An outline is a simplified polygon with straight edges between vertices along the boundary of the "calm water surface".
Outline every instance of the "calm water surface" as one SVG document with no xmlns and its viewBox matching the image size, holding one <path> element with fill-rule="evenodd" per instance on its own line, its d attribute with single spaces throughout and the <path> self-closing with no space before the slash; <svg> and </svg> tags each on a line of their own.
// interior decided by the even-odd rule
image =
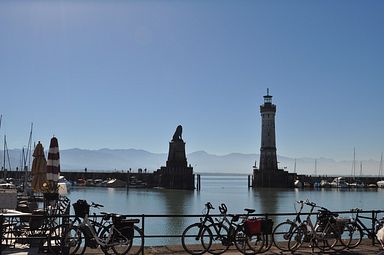
<svg viewBox="0 0 384 255">
<path fill-rule="evenodd" d="M 201 191 L 190 191 L 155 189 L 136 189 L 93 187 L 76 187 L 72 189 L 68 196 L 73 203 L 78 199 L 84 199 L 105 205 L 102 211 L 106 211 L 134 215 L 148 214 L 153 215 L 180 215 L 187 214 L 192 215 L 201 214 L 206 202 L 210 201 L 216 209 L 213 213 L 219 213 L 217 206 L 224 202 L 228 208 L 228 213 L 242 213 L 244 208 L 255 208 L 257 213 L 289 213 L 294 212 L 294 204 L 296 200 L 309 200 L 334 211 L 348 210 L 352 208 L 362 208 L 367 210 L 384 209 L 384 190 L 379 189 L 351 190 L 325 189 L 309 189 L 305 190 L 299 189 L 270 189 L 266 188 L 252 189 L 247 189 L 247 176 L 201 176 Z M 182 233 L 186 226 L 198 220 L 198 218 L 175 218 L 164 217 L 160 218 L 146 218 L 145 225 L 145 233 L 150 235 L 157 234 L 177 235 Z M 146 245 L 170 243 L 180 243 L 180 239 L 170 238 L 166 240 L 162 239 L 146 239 Z M 283 221 L 286 217 L 273 219 L 277 222 Z"/>
</svg>

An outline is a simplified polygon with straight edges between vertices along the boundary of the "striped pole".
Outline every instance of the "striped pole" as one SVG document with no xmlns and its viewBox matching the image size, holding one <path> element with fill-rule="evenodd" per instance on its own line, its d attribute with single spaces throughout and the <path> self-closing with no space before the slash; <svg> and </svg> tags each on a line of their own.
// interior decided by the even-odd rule
<svg viewBox="0 0 384 255">
<path fill-rule="evenodd" d="M 48 153 L 47 162 L 47 181 L 51 181 L 53 185 L 57 185 L 57 183 L 60 173 L 60 161 L 59 152 L 58 141 L 56 137 L 53 137 L 50 142 L 50 145 Z M 50 187 L 54 187 L 56 186 L 52 186 Z"/>
</svg>

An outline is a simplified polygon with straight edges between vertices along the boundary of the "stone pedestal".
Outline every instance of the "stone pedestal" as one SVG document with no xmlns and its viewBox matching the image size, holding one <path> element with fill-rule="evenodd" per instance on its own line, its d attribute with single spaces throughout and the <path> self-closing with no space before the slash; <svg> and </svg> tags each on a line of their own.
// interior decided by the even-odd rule
<svg viewBox="0 0 384 255">
<path fill-rule="evenodd" d="M 172 189 L 179 189 L 194 190 L 194 179 L 193 168 L 187 164 L 187 161 L 185 149 L 185 143 L 181 137 L 181 126 L 179 126 L 175 133 L 172 140 L 169 144 L 169 148 L 168 159 L 165 166 L 163 166 L 155 172 L 155 182 L 159 185 L 157 186 Z"/>
<path fill-rule="evenodd" d="M 185 150 L 185 142 L 182 140 L 178 140 L 174 141 L 169 142 L 169 148 L 168 159 L 166 163 L 167 168 L 168 167 L 187 167 L 187 162 Z"/>
<path fill-rule="evenodd" d="M 294 187 L 294 182 L 296 178 L 296 174 L 292 173 L 290 173 L 281 169 L 274 169 L 276 170 L 268 169 L 263 170 L 259 169 L 254 169 L 253 172 L 253 179 L 252 186 L 255 187 L 264 187 L 285 188 L 290 188 Z"/>
</svg>

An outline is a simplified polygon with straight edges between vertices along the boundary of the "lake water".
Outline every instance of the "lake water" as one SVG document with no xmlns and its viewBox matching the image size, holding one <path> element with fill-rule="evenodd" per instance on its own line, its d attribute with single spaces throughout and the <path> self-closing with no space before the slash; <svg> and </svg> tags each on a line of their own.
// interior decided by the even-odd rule
<svg viewBox="0 0 384 255">
<path fill-rule="evenodd" d="M 243 213 L 244 208 L 255 208 L 257 213 L 290 213 L 295 212 L 294 206 L 295 201 L 308 199 L 331 210 L 338 211 L 348 210 L 352 208 L 362 208 L 366 210 L 384 210 L 384 189 L 348 189 L 344 190 L 334 189 L 271 189 L 267 188 L 247 189 L 247 176 L 201 176 L 201 191 L 168 190 L 164 189 L 136 189 L 93 187 L 74 187 L 68 195 L 72 203 L 80 199 L 85 199 L 89 202 L 101 203 L 105 206 L 102 211 L 114 212 L 122 214 L 137 215 L 145 214 L 154 215 L 192 215 L 201 214 L 206 202 L 210 201 L 216 209 L 212 213 L 219 214 L 218 205 L 225 203 L 228 208 L 228 213 Z M 145 218 L 145 233 L 152 235 L 177 235 L 182 233 L 186 226 L 198 220 L 198 218 L 176 218 L 163 217 L 159 218 Z M 170 238 L 166 239 L 146 239 L 146 245 L 170 243 L 180 243 L 180 239 Z M 288 217 L 274 218 L 274 222 L 279 222 Z"/>
</svg>

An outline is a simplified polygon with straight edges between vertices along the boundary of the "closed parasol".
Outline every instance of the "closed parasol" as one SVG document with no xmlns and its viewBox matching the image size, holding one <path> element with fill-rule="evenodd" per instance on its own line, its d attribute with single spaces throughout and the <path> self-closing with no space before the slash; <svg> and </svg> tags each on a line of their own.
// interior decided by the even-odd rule
<svg viewBox="0 0 384 255">
<path fill-rule="evenodd" d="M 46 170 L 47 162 L 44 154 L 44 150 L 43 146 L 39 141 L 35 148 L 33 155 L 34 159 L 33 159 L 31 172 L 32 176 L 32 181 L 31 185 L 34 192 L 41 192 L 42 190 L 43 185 L 46 181 Z"/>
<path fill-rule="evenodd" d="M 60 161 L 59 152 L 58 141 L 56 137 L 53 137 L 50 142 L 50 145 L 48 153 L 47 168 L 47 181 L 49 181 L 50 185 L 50 187 L 57 187 L 57 184 L 60 173 Z M 56 189 L 51 191 L 53 191 L 53 192 L 57 191 Z"/>
</svg>

